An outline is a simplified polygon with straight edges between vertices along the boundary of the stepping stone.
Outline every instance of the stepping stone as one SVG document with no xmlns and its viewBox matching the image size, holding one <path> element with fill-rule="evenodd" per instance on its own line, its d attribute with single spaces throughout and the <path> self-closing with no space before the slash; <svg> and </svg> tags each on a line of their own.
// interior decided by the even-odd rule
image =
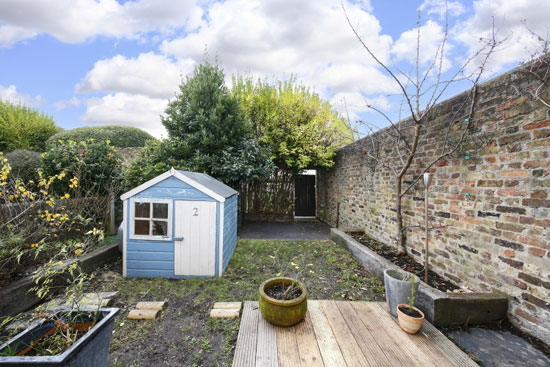
<svg viewBox="0 0 550 367">
<path fill-rule="evenodd" d="M 150 320 L 155 319 L 160 310 L 140 309 L 135 309 L 130 311 L 127 317 L 128 319 L 137 320 Z"/>
<path fill-rule="evenodd" d="M 240 309 L 219 309 L 213 308 L 210 313 L 210 317 L 215 318 L 238 318 L 240 313 Z"/>
<path fill-rule="evenodd" d="M 136 305 L 136 309 L 141 310 L 163 310 L 163 308 L 167 305 L 167 301 L 159 301 L 157 302 L 140 302 Z"/>
<path fill-rule="evenodd" d="M 242 303 L 240 302 L 216 302 L 213 308 L 216 309 L 236 309 L 240 310 L 242 306 Z"/>
</svg>

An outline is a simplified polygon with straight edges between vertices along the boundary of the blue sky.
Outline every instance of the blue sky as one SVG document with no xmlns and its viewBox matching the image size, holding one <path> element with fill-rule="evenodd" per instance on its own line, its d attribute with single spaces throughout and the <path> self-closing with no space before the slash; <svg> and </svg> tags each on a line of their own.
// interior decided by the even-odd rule
<svg viewBox="0 0 550 367">
<path fill-rule="evenodd" d="M 137 0 L 131 1 L 95 0 L 0 0 L 0 98 L 31 105 L 53 116 L 58 125 L 67 129 L 83 126 L 118 124 L 140 127 L 157 136 L 164 134 L 159 116 L 176 91 L 182 75 L 186 76 L 203 57 L 206 45 L 210 55 L 218 55 L 230 80 L 231 73 L 251 73 L 260 77 L 281 79 L 293 74 L 328 100 L 342 113 L 347 112 L 352 120 L 367 120 L 382 127 L 386 122 L 366 107 L 367 102 L 396 119 L 399 102 L 392 96 L 397 90 L 395 84 L 361 47 L 347 23 L 339 0 L 227 0 L 222 2 L 191 0 Z M 506 40 L 492 57 L 487 68 L 486 78 L 507 70 L 526 58 L 536 44 L 521 21 L 525 19 L 530 29 L 544 35 L 548 32 L 550 1 L 530 0 L 448 1 L 449 29 L 443 66 L 447 74 L 457 68 L 480 46 L 479 39 L 489 35 L 491 20 L 494 16 L 498 37 Z M 426 67 L 442 40 L 444 21 L 443 12 L 445 2 L 441 0 L 377 0 L 347 1 L 343 2 L 351 21 L 366 42 L 382 60 L 406 72 L 413 70 L 416 45 L 417 9 L 421 9 L 421 66 Z M 467 87 L 464 83 L 448 89 L 447 97 Z"/>
</svg>

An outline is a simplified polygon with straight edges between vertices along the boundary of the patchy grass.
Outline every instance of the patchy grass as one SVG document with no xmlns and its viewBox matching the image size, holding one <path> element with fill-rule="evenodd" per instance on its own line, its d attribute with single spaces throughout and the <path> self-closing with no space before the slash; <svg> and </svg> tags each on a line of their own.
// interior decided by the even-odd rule
<svg viewBox="0 0 550 367">
<path fill-rule="evenodd" d="M 230 366 L 236 342 L 240 319 L 209 319 L 209 312 L 216 301 L 233 301 L 256 300 L 258 287 L 263 280 L 279 275 L 298 276 L 307 287 L 310 299 L 365 300 L 382 300 L 384 295 L 383 284 L 368 272 L 344 249 L 329 241 L 296 241 L 292 242 L 278 241 L 240 240 L 235 253 L 223 278 L 210 278 L 179 280 L 159 279 L 118 278 L 108 283 L 96 284 L 98 290 L 118 290 L 120 294 L 114 305 L 123 309 L 116 322 L 111 346 L 110 363 L 115 366 Z M 168 300 L 168 307 L 157 320 L 147 321 L 126 320 L 127 313 L 138 301 Z"/>
</svg>

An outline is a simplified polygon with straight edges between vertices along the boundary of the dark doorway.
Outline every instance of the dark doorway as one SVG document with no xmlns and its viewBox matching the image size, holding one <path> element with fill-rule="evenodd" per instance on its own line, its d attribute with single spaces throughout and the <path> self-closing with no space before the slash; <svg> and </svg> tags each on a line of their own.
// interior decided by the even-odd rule
<svg viewBox="0 0 550 367">
<path fill-rule="evenodd" d="M 295 183 L 295 216 L 315 217 L 316 213 L 315 181 L 316 177 L 315 175 L 297 175 Z"/>
</svg>

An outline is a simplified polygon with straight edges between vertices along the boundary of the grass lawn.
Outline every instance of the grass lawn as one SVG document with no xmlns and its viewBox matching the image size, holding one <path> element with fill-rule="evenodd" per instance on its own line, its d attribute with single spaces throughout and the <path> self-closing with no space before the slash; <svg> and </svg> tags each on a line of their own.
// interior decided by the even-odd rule
<svg viewBox="0 0 550 367">
<path fill-rule="evenodd" d="M 228 268 L 222 278 L 191 279 L 187 280 L 120 278 L 96 285 L 97 290 L 116 290 L 120 292 L 113 306 L 121 308 L 121 314 L 116 321 L 109 360 L 112 366 L 230 366 L 238 333 L 240 319 L 209 319 L 209 313 L 215 301 L 233 301 L 256 300 L 258 287 L 263 280 L 279 275 L 298 276 L 306 285 L 310 299 L 367 300 L 383 300 L 384 292 L 383 284 L 368 272 L 344 249 L 330 241 L 287 241 L 239 240 L 237 248 Z M 149 321 L 126 320 L 127 313 L 138 301 L 168 300 L 168 307 L 157 320 Z"/>
</svg>

